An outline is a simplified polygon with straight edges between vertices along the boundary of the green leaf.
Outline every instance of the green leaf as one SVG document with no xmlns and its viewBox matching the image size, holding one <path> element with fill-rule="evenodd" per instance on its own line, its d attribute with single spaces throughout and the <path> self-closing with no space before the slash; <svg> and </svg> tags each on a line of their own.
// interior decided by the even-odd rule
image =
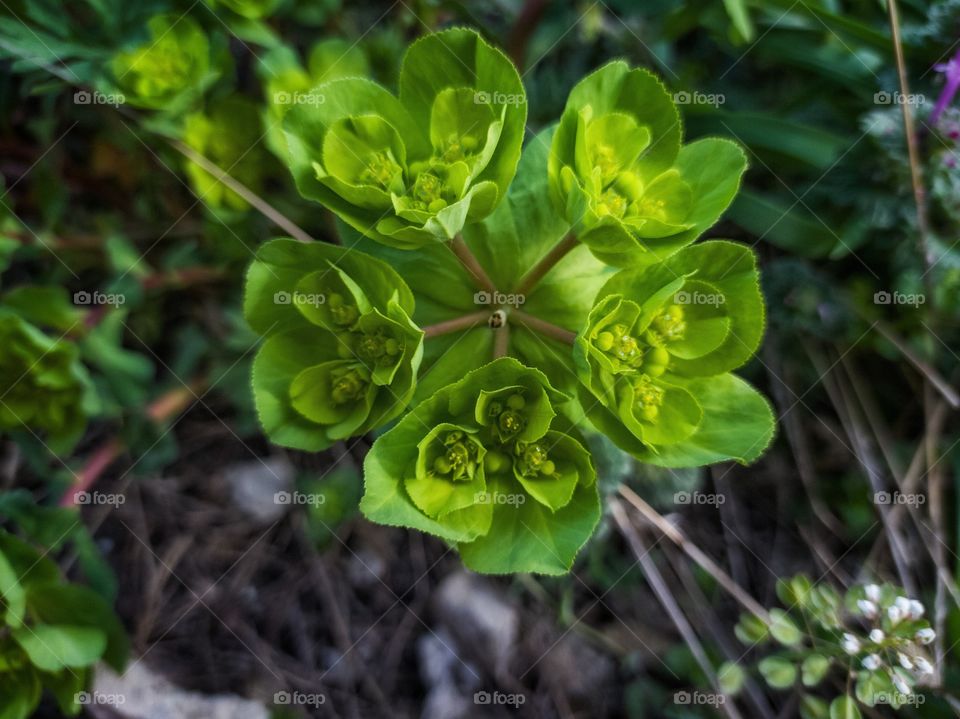
<svg viewBox="0 0 960 719">
<path fill-rule="evenodd" d="M 748 645 L 756 644 L 766 639 L 769 633 L 769 628 L 768 624 L 758 617 L 745 613 L 741 615 L 739 622 L 734 627 L 734 633 L 741 642 Z"/>
<path fill-rule="evenodd" d="M 777 641 L 786 646 L 794 646 L 802 642 L 803 636 L 800 630 L 787 613 L 782 610 L 774 608 L 770 612 L 771 621 L 770 628 L 770 632 Z"/>
<path fill-rule="evenodd" d="M 55 698 L 60 711 L 67 716 L 77 716 L 83 709 L 82 704 L 78 701 L 79 695 L 89 684 L 92 669 L 80 669 L 74 668 L 64 670 L 56 674 L 42 673 L 42 684 Z"/>
<path fill-rule="evenodd" d="M 35 324 L 53 329 L 60 333 L 66 333 L 75 328 L 82 321 L 84 313 L 70 302 L 66 291 L 62 287 L 50 286 L 23 285 L 4 293 L 2 300 L 3 304 L 14 309 L 27 320 Z"/>
<path fill-rule="evenodd" d="M 37 624 L 14 629 L 11 635 L 26 653 L 33 664 L 43 671 L 56 672 L 67 667 L 76 668 L 92 665 L 101 657 L 106 647 L 107 639 L 103 632 L 95 628 L 82 626 L 66 625 Z"/>
<path fill-rule="evenodd" d="M 8 626 L 15 627 L 21 624 L 25 615 L 26 603 L 26 593 L 13 566 L 4 555 L 0 553 L 0 596 L 4 609 L 4 623 Z"/>
<path fill-rule="evenodd" d="M 746 4 L 745 0 L 724 0 L 724 6 L 734 26 L 744 41 L 751 42 L 754 37 L 754 28 Z"/>
<path fill-rule="evenodd" d="M 830 661 L 828 657 L 820 654 L 811 654 L 805 658 L 801 665 L 801 675 L 804 686 L 810 687 L 814 687 L 822 681 L 828 670 L 830 665 Z"/>
<path fill-rule="evenodd" d="M 701 133 L 716 133 L 733 137 L 736 141 L 744 144 L 761 156 L 769 155 L 780 160 L 779 165 L 787 164 L 792 160 L 803 166 L 827 170 L 850 145 L 854 139 L 770 114 L 750 112 L 719 111 L 697 117 L 696 128 Z M 695 123 L 692 117 L 690 123 L 692 128 Z"/>
<path fill-rule="evenodd" d="M 459 543 L 458 548 L 465 565 L 474 571 L 492 574 L 524 573 L 528 572 L 550 575 L 561 575 L 569 572 L 576 555 L 592 534 L 600 518 L 600 503 L 597 489 L 595 484 L 589 486 L 579 485 L 569 502 L 555 513 L 540 503 L 528 498 L 524 502 L 511 504 L 507 501 L 494 507 L 492 525 L 486 535 L 468 543 Z M 506 483 L 490 482 L 489 492 L 511 498 L 510 487 Z"/>
<path fill-rule="evenodd" d="M 108 603 L 94 591 L 82 585 L 57 583 L 31 585 L 28 592 L 28 604 L 30 611 L 41 621 L 50 625 L 67 625 L 95 630 L 104 635 L 106 644 L 98 655 L 117 672 L 123 671 L 129 655 L 129 641 L 122 625 Z"/>
<path fill-rule="evenodd" d="M 848 695 L 844 695 L 835 698 L 830 705 L 829 715 L 830 719 L 861 719 L 861 714 L 854 699 Z"/>
<path fill-rule="evenodd" d="M 793 663 L 783 657 L 775 656 L 770 656 L 761 660 L 758 664 L 758 669 L 766 682 L 771 688 L 780 689 L 785 689 L 790 687 L 795 683 L 797 676 L 797 670 Z"/>
<path fill-rule="evenodd" d="M 47 556 L 41 553 L 34 547 L 4 530 L 0 530 L 0 553 L 10 565 L 14 571 L 19 583 L 25 587 L 50 582 L 56 582 L 60 580 L 60 571 L 56 564 Z M 6 516 L 11 516 L 7 507 L 0 506 L 0 510 Z"/>
<path fill-rule="evenodd" d="M 330 37 L 317 43 L 310 49 L 307 65 L 311 77 L 317 84 L 343 77 L 363 77 L 369 74 L 369 66 L 362 47 L 343 38 Z"/>
<path fill-rule="evenodd" d="M 746 673 L 740 665 L 734 662 L 724 662 L 719 668 L 717 672 L 717 676 L 720 688 L 723 693 L 730 696 L 735 696 L 740 692 L 746 679 Z"/>
<path fill-rule="evenodd" d="M 32 716 L 41 699 L 42 687 L 40 680 L 34 671 L 27 669 L 3 673 L 3 681 L 0 681 L 0 719 L 27 719 Z"/>
<path fill-rule="evenodd" d="M 837 238 L 832 230 L 802 205 L 798 205 L 791 199 L 745 191 L 737 199 L 732 206 L 730 215 L 732 220 L 751 233 L 781 248 L 804 257 L 817 258 L 828 254 L 837 246 Z"/>
<path fill-rule="evenodd" d="M 829 719 L 829 708 L 827 702 L 820 698 L 810 694 L 803 694 L 800 700 L 800 704 L 799 708 L 801 719 Z"/>
</svg>

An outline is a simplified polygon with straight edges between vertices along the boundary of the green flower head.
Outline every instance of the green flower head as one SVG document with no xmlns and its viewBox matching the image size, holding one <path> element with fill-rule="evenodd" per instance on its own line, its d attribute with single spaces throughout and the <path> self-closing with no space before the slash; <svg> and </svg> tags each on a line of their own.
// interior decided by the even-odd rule
<svg viewBox="0 0 960 719">
<path fill-rule="evenodd" d="M 372 239 L 402 249 L 452 239 L 467 222 L 485 218 L 505 194 L 519 159 L 526 114 L 525 97 L 518 73 L 507 58 L 470 29 L 452 29 L 424 37 L 409 48 L 401 65 L 399 98 L 373 82 L 356 77 L 333 79 L 308 93 L 311 101 L 293 105 L 284 121 L 291 169 L 302 194 L 323 203 L 349 224 Z"/>
<path fill-rule="evenodd" d="M 578 237 L 602 260 L 617 265 L 654 262 L 695 240 L 697 234 L 714 222 L 732 198 L 745 165 L 742 152 L 732 144 L 712 139 L 682 147 L 679 114 L 666 88 L 649 72 L 614 61 L 582 80 L 572 91 L 552 142 L 548 168 L 551 195 L 569 223 L 576 227 Z"/>
<path fill-rule="evenodd" d="M 211 60 L 211 46 L 201 27 L 190 16 L 156 15 L 147 22 L 149 38 L 137 48 L 120 53 L 113 58 L 112 70 L 116 83 L 127 95 L 127 101 L 136 106 L 170 111 L 181 108 L 199 97 L 205 87 L 219 76 L 220 71 Z"/>
<path fill-rule="evenodd" d="M 262 186 L 265 161 L 268 157 L 259 143 L 261 123 L 258 107 L 238 94 L 215 101 L 205 113 L 193 113 L 185 118 L 183 138 L 188 145 L 255 192 Z M 195 163 L 186 161 L 186 171 L 197 194 L 204 202 L 214 206 L 243 210 L 248 207 L 247 202 L 215 177 Z"/>
<path fill-rule="evenodd" d="M 575 430 L 556 410 L 567 399 L 551 387 L 543 374 L 510 358 L 501 358 L 471 373 L 421 403 L 375 443 L 365 462 L 365 494 L 360 507 L 368 518 L 385 524 L 414 527 L 441 537 L 456 545 L 468 567 L 481 572 L 500 573 L 525 571 L 557 574 L 568 571 L 575 555 L 592 532 L 600 514 L 592 459 Z"/>
<path fill-rule="evenodd" d="M 685 446 L 697 441 L 698 432 L 712 431 L 716 412 L 714 395 L 726 384 L 733 395 L 742 389 L 729 372 L 747 361 L 757 349 L 763 329 L 763 310 L 754 255 L 746 247 L 723 241 L 712 241 L 681 250 L 665 262 L 649 267 L 620 271 L 601 288 L 584 328 L 575 339 L 574 358 L 581 385 L 581 403 L 591 420 L 626 450 L 647 461 L 683 455 Z M 736 407 L 736 396 L 726 397 L 728 407 Z"/>
<path fill-rule="evenodd" d="M 79 361 L 76 346 L 65 340 L 54 340 L 13 312 L 0 308 L 0 342 L 4 348 L 0 360 L 0 430 L 28 429 L 41 435 L 48 446 L 55 452 L 67 452 L 79 438 L 86 424 L 85 400 L 91 388 L 87 373 Z"/>
<path fill-rule="evenodd" d="M 259 417 L 271 439 L 281 445 L 310 450 L 322 449 L 339 440 L 362 434 L 390 421 L 404 410 L 413 393 L 422 352 L 423 332 L 412 322 L 413 300 L 409 289 L 389 266 L 360 252 L 318 243 L 306 245 L 290 240 L 276 240 L 263 245 L 247 276 L 245 315 L 253 328 L 267 337 L 254 362 L 253 383 Z"/>
</svg>

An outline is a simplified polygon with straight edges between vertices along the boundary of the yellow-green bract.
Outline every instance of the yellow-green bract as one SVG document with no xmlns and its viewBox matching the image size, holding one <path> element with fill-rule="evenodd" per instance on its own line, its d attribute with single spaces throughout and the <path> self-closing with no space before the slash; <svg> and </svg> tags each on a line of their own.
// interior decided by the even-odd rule
<svg viewBox="0 0 960 719">
<path fill-rule="evenodd" d="M 576 432 L 555 408 L 567 398 L 552 388 L 540 371 L 525 367 L 512 358 L 501 358 L 476 370 L 422 402 L 376 442 L 364 465 L 366 491 L 360 506 L 366 517 L 381 523 L 416 528 L 455 543 L 466 565 L 477 571 L 492 573 L 529 572 L 560 574 L 568 571 L 576 554 L 589 537 L 599 518 L 599 501 L 591 458 Z"/>
<path fill-rule="evenodd" d="M 761 394 L 729 372 L 747 361 L 756 350 L 763 332 L 764 311 L 754 253 L 744 246 L 724 241 L 712 241 L 686 248 L 659 264 L 619 271 L 601 288 L 586 324 L 575 341 L 574 356 L 578 370 L 582 406 L 592 422 L 624 450 L 645 461 L 666 466 L 693 466 L 731 459 L 750 463 L 762 453 L 772 437 L 772 414 Z"/>
<path fill-rule="evenodd" d="M 401 68 L 399 98 L 371 80 L 356 77 L 340 78 L 315 87 L 290 109 L 284 120 L 291 169 L 301 194 L 323 203 L 347 223 L 375 241 L 406 249 L 451 239 L 468 223 L 487 216 L 507 191 L 519 158 L 526 115 L 526 100 L 519 74 L 507 58 L 473 31 L 458 28 L 426 36 L 409 47 Z"/>
<path fill-rule="evenodd" d="M 607 64 L 578 83 L 571 92 L 553 139 L 549 161 L 550 191 L 555 204 L 575 229 L 578 236 L 601 260 L 619 266 L 654 263 L 689 244 L 718 219 L 736 194 L 746 162 L 743 152 L 730 141 L 708 138 L 683 146 L 680 116 L 670 95 L 661 82 L 645 69 L 631 69 L 624 61 Z"/>
<path fill-rule="evenodd" d="M 5 378 L 0 388 L 0 430 L 23 429 L 29 428 L 41 434 L 48 447 L 55 452 L 67 452 L 80 437 L 86 425 L 85 400 L 92 390 L 86 370 L 79 361 L 77 349 L 73 343 L 63 340 L 54 340 L 10 310 L 0 308 L 0 344 L 4 348 L 0 356 L 0 377 Z"/>
<path fill-rule="evenodd" d="M 388 265 L 358 252 L 320 243 L 306 245 L 282 238 L 263 245 L 248 273 L 244 310 L 251 327 L 267 337 L 254 360 L 253 387 L 259 418 L 273 441 L 286 446 L 309 450 L 322 450 L 338 440 L 360 435 L 387 422 L 403 412 L 413 393 L 422 350 L 423 333 L 412 323 L 413 297 L 403 281 Z"/>
</svg>

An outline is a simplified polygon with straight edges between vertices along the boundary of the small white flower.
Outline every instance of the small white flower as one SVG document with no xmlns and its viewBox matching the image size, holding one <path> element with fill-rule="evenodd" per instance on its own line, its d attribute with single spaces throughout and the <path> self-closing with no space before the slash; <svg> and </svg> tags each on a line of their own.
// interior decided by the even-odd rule
<svg viewBox="0 0 960 719">
<path fill-rule="evenodd" d="M 879 644 L 886 638 L 884 633 L 880 628 L 876 628 L 871 630 L 869 634 L 869 639 L 873 642 Z"/>
<path fill-rule="evenodd" d="M 877 669 L 881 666 L 881 658 L 876 654 L 870 654 L 862 660 L 862 664 L 864 668 L 870 671 L 873 671 Z"/>
<path fill-rule="evenodd" d="M 909 615 L 911 619 L 917 619 L 921 618 L 924 614 L 925 610 L 924 605 L 920 602 L 916 600 L 911 600 L 909 604 Z"/>
<path fill-rule="evenodd" d="M 902 677 L 897 674 L 893 674 L 891 678 L 893 683 L 895 687 L 901 694 L 908 695 L 912 693 L 912 689 Z"/>
<path fill-rule="evenodd" d="M 934 670 L 933 667 L 927 659 L 918 656 L 913 659 L 915 669 L 918 673 L 927 675 L 932 674 Z"/>
<path fill-rule="evenodd" d="M 861 647 L 860 641 L 853 635 L 849 633 L 844 633 L 843 635 L 841 644 L 844 651 L 848 654 L 853 655 L 859 652 Z"/>
<path fill-rule="evenodd" d="M 904 618 L 905 614 L 900 607 L 894 604 L 887 608 L 887 614 L 892 624 L 895 625 L 899 623 Z"/>
<path fill-rule="evenodd" d="M 914 637 L 923 644 L 930 644 L 935 640 L 936 634 L 934 630 L 928 627 L 917 631 Z"/>
<path fill-rule="evenodd" d="M 900 664 L 903 668 L 909 670 L 913 668 L 913 664 L 908 656 L 902 652 L 898 652 L 897 656 Z"/>
<path fill-rule="evenodd" d="M 862 614 L 869 619 L 874 619 L 877 617 L 878 611 L 877 605 L 871 601 L 862 599 L 857 601 L 857 606 L 861 613 Z"/>
<path fill-rule="evenodd" d="M 899 596 L 894 600 L 894 605 L 897 606 L 901 613 L 905 616 L 909 615 L 911 608 L 911 600 L 908 598 L 903 596 Z"/>
<path fill-rule="evenodd" d="M 867 584 L 864 588 L 866 598 L 875 603 L 879 603 L 881 595 L 881 591 L 879 586 L 875 584 Z"/>
</svg>

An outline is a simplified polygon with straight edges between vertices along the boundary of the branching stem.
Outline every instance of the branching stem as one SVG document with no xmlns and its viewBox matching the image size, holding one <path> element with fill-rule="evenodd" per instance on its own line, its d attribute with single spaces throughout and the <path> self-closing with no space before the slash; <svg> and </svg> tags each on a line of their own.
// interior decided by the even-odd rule
<svg viewBox="0 0 960 719">
<path fill-rule="evenodd" d="M 470 329 L 480 324 L 485 323 L 491 313 L 489 311 L 483 310 L 445 321 L 423 327 L 426 338 L 436 337 L 461 330 Z"/>
<path fill-rule="evenodd" d="M 565 256 L 578 245 L 578 240 L 571 231 L 558 242 L 522 277 L 517 286 L 514 294 L 527 295 L 544 276 Z"/>
<path fill-rule="evenodd" d="M 479 289 L 492 293 L 497 291 L 492 281 L 475 256 L 459 234 L 448 244 L 452 251 L 474 280 Z"/>
<path fill-rule="evenodd" d="M 510 315 L 510 319 L 530 329 L 546 336 L 564 343 L 572 345 L 576 337 L 576 333 L 526 313 L 518 310 L 513 310 Z"/>
</svg>

